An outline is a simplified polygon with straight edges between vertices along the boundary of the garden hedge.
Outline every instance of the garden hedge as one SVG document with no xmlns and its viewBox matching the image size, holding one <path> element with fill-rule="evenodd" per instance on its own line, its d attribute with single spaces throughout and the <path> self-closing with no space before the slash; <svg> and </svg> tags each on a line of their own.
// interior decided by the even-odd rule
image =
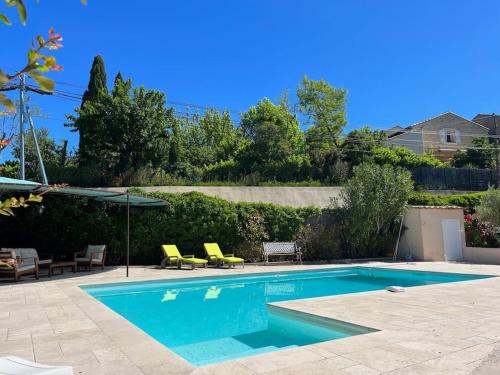
<svg viewBox="0 0 500 375">
<path fill-rule="evenodd" d="M 249 227 L 244 221 L 258 215 L 264 227 L 268 240 L 289 241 L 295 238 L 307 217 L 321 211 L 317 208 L 295 208 L 263 203 L 234 203 L 195 192 L 179 194 L 159 193 L 147 194 L 166 200 L 168 205 L 162 208 L 135 208 L 131 210 L 131 262 L 135 264 L 159 264 L 161 257 L 160 244 L 175 243 L 183 253 L 204 256 L 203 242 L 218 242 L 225 253 L 238 252 L 244 241 L 257 243 L 264 238 L 249 238 L 247 232 L 241 233 Z M 42 205 L 16 211 L 16 217 L 1 218 L 0 233 L 2 240 L 2 247 L 34 247 L 41 252 L 70 257 L 73 252 L 82 250 L 86 244 L 104 243 L 108 245 L 110 264 L 123 264 L 126 245 L 126 217 L 124 208 L 103 203 L 65 197 L 48 196 L 44 197 Z"/>
<path fill-rule="evenodd" d="M 445 206 L 449 205 L 473 208 L 478 206 L 485 192 L 465 194 L 441 195 L 428 193 L 418 192 L 414 192 L 411 196 L 408 203 L 411 205 L 436 206 Z"/>
</svg>

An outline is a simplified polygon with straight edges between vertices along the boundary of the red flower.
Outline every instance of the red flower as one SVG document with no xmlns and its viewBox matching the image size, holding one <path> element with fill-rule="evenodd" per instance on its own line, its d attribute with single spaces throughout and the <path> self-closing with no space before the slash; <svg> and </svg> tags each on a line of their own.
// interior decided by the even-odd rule
<svg viewBox="0 0 500 375">
<path fill-rule="evenodd" d="M 465 217 L 466 222 L 470 222 L 469 223 L 472 221 L 472 216 L 469 214 L 468 213 Z"/>
</svg>

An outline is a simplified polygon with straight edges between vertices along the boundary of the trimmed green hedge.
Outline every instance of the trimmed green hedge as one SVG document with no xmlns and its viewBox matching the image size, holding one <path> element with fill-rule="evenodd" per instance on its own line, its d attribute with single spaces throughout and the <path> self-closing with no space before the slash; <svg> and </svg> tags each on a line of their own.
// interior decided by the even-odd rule
<svg viewBox="0 0 500 375">
<path fill-rule="evenodd" d="M 184 254 L 193 254 L 204 257 L 203 242 L 218 242 L 225 253 L 245 251 L 245 246 L 260 243 L 264 239 L 283 241 L 294 240 L 307 217 L 322 211 L 317 208 L 294 208 L 262 203 L 235 203 L 193 192 L 183 194 L 153 193 L 147 195 L 165 199 L 169 206 L 162 208 L 135 208 L 131 210 L 131 262 L 135 264 L 159 264 L 161 257 L 160 244 L 175 243 Z M 44 198 L 42 211 L 37 205 L 16 212 L 16 216 L 11 218 L 1 218 L 0 231 L 3 247 L 36 247 L 40 252 L 71 256 L 73 252 L 82 250 L 86 244 L 104 243 L 108 245 L 110 264 L 123 264 L 126 245 L 126 217 L 124 208 L 86 200 L 46 195 Z M 264 226 L 256 231 L 254 236 L 249 236 L 249 229 L 254 225 Z"/>
<path fill-rule="evenodd" d="M 465 194 L 443 195 L 434 194 L 430 193 L 414 192 L 411 196 L 408 203 L 412 205 L 437 206 L 445 206 L 449 205 L 465 207 L 477 207 L 485 193 L 484 192 Z"/>
</svg>

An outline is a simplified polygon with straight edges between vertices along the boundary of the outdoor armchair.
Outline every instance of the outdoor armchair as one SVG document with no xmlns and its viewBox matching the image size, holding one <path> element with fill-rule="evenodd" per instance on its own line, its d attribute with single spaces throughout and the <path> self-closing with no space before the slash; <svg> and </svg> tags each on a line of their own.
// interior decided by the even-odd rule
<svg viewBox="0 0 500 375">
<path fill-rule="evenodd" d="M 23 258 L 17 254 L 21 254 L 20 249 L 0 249 L 0 276 L 7 277 L 12 277 L 17 282 L 21 276 L 33 274 L 37 280 L 39 276 L 39 267 L 38 258 L 36 255 L 36 250 L 32 249 L 21 249 L 24 250 L 33 250 L 34 254 L 30 251 L 25 251 L 25 257 Z M 30 253 L 36 256 L 28 257 Z"/>
<path fill-rule="evenodd" d="M 77 268 L 82 267 L 88 268 L 89 272 L 91 271 L 94 266 L 99 266 L 104 269 L 105 260 L 106 256 L 106 245 L 88 245 L 85 251 L 74 253 L 74 260 L 77 264 Z"/>
<path fill-rule="evenodd" d="M 221 266 L 227 263 L 229 267 L 233 267 L 234 268 L 236 264 L 241 264 L 244 268 L 244 259 L 236 257 L 232 254 L 223 254 L 218 244 L 216 243 L 204 243 L 204 248 L 207 255 L 207 260 L 215 262 L 217 267 Z"/>
<path fill-rule="evenodd" d="M 183 264 L 189 264 L 193 270 L 197 266 L 201 266 L 206 267 L 208 262 L 206 259 L 202 259 L 194 257 L 194 255 L 181 255 L 176 245 L 162 245 L 162 249 L 164 254 L 164 257 L 161 263 L 161 268 L 165 268 L 166 264 L 170 265 L 174 264 L 180 269 Z"/>
</svg>

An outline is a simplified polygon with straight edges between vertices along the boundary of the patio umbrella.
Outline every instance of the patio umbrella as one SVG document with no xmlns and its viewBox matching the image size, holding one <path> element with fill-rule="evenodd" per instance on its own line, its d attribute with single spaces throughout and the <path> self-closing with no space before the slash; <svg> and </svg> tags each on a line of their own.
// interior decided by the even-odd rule
<svg viewBox="0 0 500 375">
<path fill-rule="evenodd" d="M 130 251 L 130 207 L 163 207 L 167 206 L 167 202 L 163 200 L 135 195 L 125 192 L 103 190 L 64 186 L 61 187 L 41 184 L 33 181 L 15 179 L 0 177 L 0 192 L 19 192 L 39 194 L 41 193 L 54 195 L 75 196 L 118 205 L 126 206 L 127 225 L 126 276 L 129 277 Z"/>
</svg>

